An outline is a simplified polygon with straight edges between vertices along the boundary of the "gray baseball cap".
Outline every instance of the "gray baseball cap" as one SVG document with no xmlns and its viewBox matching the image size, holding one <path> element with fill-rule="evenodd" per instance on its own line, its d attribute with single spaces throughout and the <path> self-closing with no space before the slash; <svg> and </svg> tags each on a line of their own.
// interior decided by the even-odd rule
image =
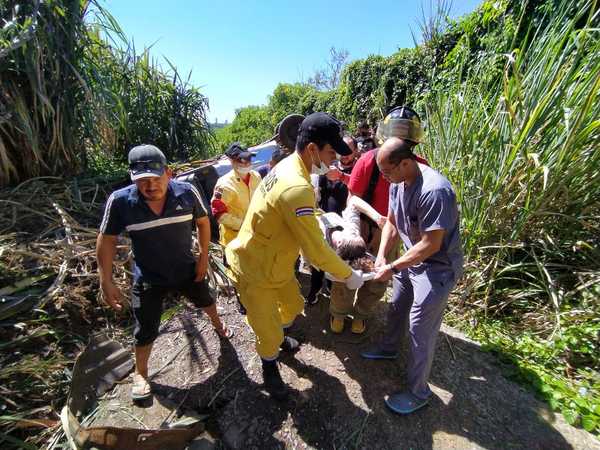
<svg viewBox="0 0 600 450">
<path fill-rule="evenodd" d="M 129 170 L 132 181 L 147 177 L 159 177 L 163 175 L 167 165 L 167 161 L 165 156 L 162 151 L 153 145 L 144 144 L 132 148 L 129 152 L 128 156 Z"/>
</svg>

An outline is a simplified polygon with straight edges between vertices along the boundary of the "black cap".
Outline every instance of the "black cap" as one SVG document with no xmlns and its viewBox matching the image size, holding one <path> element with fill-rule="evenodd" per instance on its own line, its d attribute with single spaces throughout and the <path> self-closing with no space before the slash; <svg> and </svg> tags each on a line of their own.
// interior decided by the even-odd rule
<svg viewBox="0 0 600 450">
<path fill-rule="evenodd" d="M 225 155 L 230 158 L 236 160 L 245 160 L 250 161 L 254 154 L 248 151 L 238 142 L 233 142 L 235 143 L 230 144 L 228 148 L 225 152 Z"/>
<path fill-rule="evenodd" d="M 316 112 L 307 116 L 302 122 L 298 131 L 298 136 L 302 135 L 310 141 L 318 141 L 330 144 L 337 153 L 343 156 L 353 154 L 348 145 L 343 140 L 340 122 L 328 114 L 323 112 Z"/>
<path fill-rule="evenodd" d="M 130 174 L 132 181 L 146 177 L 158 177 L 162 176 L 167 165 L 167 160 L 162 151 L 153 145 L 143 144 L 132 148 L 129 152 L 128 157 L 128 161 L 130 170 Z"/>
</svg>

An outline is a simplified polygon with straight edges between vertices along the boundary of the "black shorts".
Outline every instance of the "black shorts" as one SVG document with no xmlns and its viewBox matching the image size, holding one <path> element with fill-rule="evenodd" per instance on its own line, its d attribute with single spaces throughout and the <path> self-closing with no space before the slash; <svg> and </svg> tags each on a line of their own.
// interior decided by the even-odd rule
<svg viewBox="0 0 600 450">
<path fill-rule="evenodd" d="M 160 319 L 163 311 L 163 301 L 167 294 L 172 293 L 181 294 L 193 303 L 196 307 L 203 308 L 213 305 L 215 300 L 211 297 L 206 278 L 200 282 L 191 281 L 178 286 L 171 287 L 150 285 L 139 281 L 134 283 L 132 290 L 132 297 L 133 313 L 135 320 L 134 338 L 136 346 L 142 346 L 150 344 L 157 338 L 160 323 Z"/>
</svg>

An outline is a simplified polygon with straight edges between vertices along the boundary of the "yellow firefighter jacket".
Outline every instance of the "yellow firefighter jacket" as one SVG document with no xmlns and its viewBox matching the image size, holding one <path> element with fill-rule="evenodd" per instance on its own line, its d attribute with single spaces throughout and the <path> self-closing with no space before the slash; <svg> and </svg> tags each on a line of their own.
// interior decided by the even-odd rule
<svg viewBox="0 0 600 450">
<path fill-rule="evenodd" d="M 309 261 L 314 265 L 341 280 L 351 276 L 351 269 L 343 260 L 338 257 L 325 240 L 315 217 L 315 196 L 306 167 L 297 153 L 293 153 L 278 164 L 263 180 L 253 197 L 239 234 L 226 248 L 226 255 L 234 280 L 256 285 L 276 288 L 284 285 L 294 278 L 294 265 L 301 249 Z"/>
<path fill-rule="evenodd" d="M 261 181 L 260 175 L 255 171 L 250 172 L 249 184 L 247 186 L 234 170 L 231 171 L 219 178 L 216 184 L 211 202 L 213 213 L 217 218 L 219 226 L 220 243 L 224 246 L 236 237 L 248 209 L 250 200 Z"/>
</svg>

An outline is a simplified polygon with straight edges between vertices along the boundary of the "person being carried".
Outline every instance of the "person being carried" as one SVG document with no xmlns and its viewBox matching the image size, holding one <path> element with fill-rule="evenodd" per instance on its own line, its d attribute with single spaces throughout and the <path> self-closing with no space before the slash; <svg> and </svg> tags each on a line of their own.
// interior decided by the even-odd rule
<svg viewBox="0 0 600 450">
<path fill-rule="evenodd" d="M 336 167 L 332 166 L 326 175 L 317 176 L 311 174 L 311 180 L 315 189 L 315 194 L 319 208 L 326 212 L 332 212 L 340 214 L 346 208 L 349 192 L 346 184 L 357 158 L 356 141 L 350 136 L 347 135 L 343 138 L 353 154 L 341 156 L 339 160 L 333 163 L 339 163 Z M 323 272 L 311 266 L 310 290 L 306 298 L 307 305 L 313 305 L 318 302 L 320 290 L 328 297 L 330 293 L 331 280 L 324 280 L 324 272 Z"/>
<path fill-rule="evenodd" d="M 376 210 L 363 200 L 356 196 L 350 196 L 346 207 L 343 212 L 341 217 L 334 213 L 328 213 L 319 217 L 322 228 L 329 243 L 339 256 L 350 264 L 353 269 L 369 272 L 374 272 L 374 264 L 367 252 L 367 246 L 361 234 L 361 215 L 367 215 L 381 230 L 386 222 L 386 217 L 379 214 Z M 346 316 L 353 316 L 351 331 L 356 334 L 362 334 L 366 328 L 366 319 L 370 317 L 379 299 L 377 296 L 360 294 L 363 289 L 369 292 L 373 290 L 371 284 L 376 283 L 380 286 L 381 282 L 368 280 L 357 290 L 350 289 L 343 283 L 334 281 L 332 285 L 330 303 L 330 327 L 333 333 L 342 333 Z"/>
<path fill-rule="evenodd" d="M 211 201 L 211 212 L 219 224 L 220 245 L 226 246 L 236 236 L 241 226 L 251 199 L 261 181 L 260 175 L 255 171 L 251 169 L 251 159 L 254 155 L 242 147 L 240 143 L 234 142 L 228 148 L 225 153 L 232 165 L 232 170 L 218 179 L 216 183 Z"/>
<path fill-rule="evenodd" d="M 292 351 L 299 347 L 298 341 L 284 334 L 304 308 L 304 302 L 294 268 L 300 250 L 317 267 L 346 282 L 351 289 L 358 289 L 363 283 L 360 273 L 351 269 L 331 248 L 324 239 L 315 216 L 315 197 L 309 173 L 325 174 L 337 154 L 348 155 L 351 151 L 341 138 L 339 122 L 327 114 L 318 111 L 306 117 L 300 125 L 296 142 L 296 151 L 281 162 L 264 178 L 253 198 L 239 234 L 226 248 L 226 254 L 241 302 L 246 307 L 248 322 L 256 336 L 256 349 L 262 361 L 264 388 L 276 399 L 287 398 L 288 390 L 281 377 L 277 364 L 280 350 Z"/>
<path fill-rule="evenodd" d="M 210 239 L 210 223 L 199 193 L 192 184 L 171 180 L 172 173 L 162 152 L 154 145 L 141 145 L 131 149 L 128 158 L 131 179 L 134 183 L 113 193 L 108 197 L 97 240 L 96 251 L 101 292 L 105 301 L 116 311 L 123 311 L 123 294 L 113 281 L 113 262 L 116 254 L 118 235 L 125 231 L 129 233 L 133 249 L 132 309 L 135 322 L 134 334 L 135 342 L 135 369 L 131 393 L 133 401 L 150 397 L 151 389 L 148 379 L 148 363 L 153 343 L 158 335 L 163 302 L 169 292 L 181 293 L 208 315 L 219 337 L 231 337 L 230 333 L 220 321 L 214 300 L 211 296 L 205 276 L 208 268 L 208 247 Z M 196 259 L 192 252 L 192 233 L 195 228 L 201 252 Z"/>
</svg>

